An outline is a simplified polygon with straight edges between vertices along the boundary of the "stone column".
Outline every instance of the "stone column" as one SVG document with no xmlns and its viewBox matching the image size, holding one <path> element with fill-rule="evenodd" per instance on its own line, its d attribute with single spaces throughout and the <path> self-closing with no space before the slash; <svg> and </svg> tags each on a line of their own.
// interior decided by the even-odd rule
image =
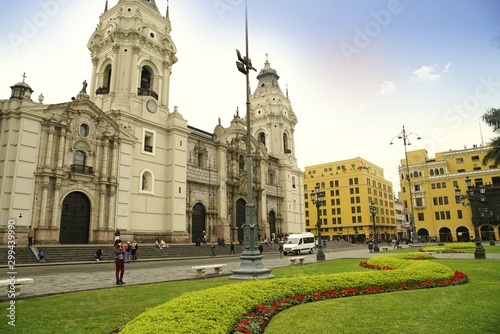
<svg viewBox="0 0 500 334">
<path fill-rule="evenodd" d="M 40 212 L 40 217 L 39 226 L 45 226 L 46 224 L 47 205 L 48 197 L 48 192 L 49 186 L 50 186 L 48 182 L 44 182 L 42 185 L 42 194 Z"/>
<path fill-rule="evenodd" d="M 50 168 L 51 166 L 52 154 L 53 144 L 53 140 L 55 129 L 53 124 L 49 125 L 47 142 L 46 155 L 45 159 L 45 163 L 44 167 L 46 168 Z"/>
<path fill-rule="evenodd" d="M 96 87 L 97 81 L 98 79 L 96 75 L 97 71 L 97 67 L 99 60 L 99 58 L 95 56 L 93 57 L 92 58 L 92 76 L 90 90 L 89 94 L 91 99 L 93 99 L 95 96 Z"/>
<path fill-rule="evenodd" d="M 57 219 L 59 210 L 60 196 L 61 187 L 60 183 L 60 179 L 58 179 L 54 191 L 52 210 L 52 214 L 50 227 L 54 229 L 57 225 Z"/>
<path fill-rule="evenodd" d="M 140 82 L 137 81 L 138 78 L 140 78 L 140 73 L 141 69 L 139 67 L 139 61 L 138 61 L 141 48 L 139 45 L 133 45 L 132 49 L 133 51 L 133 57 L 132 59 L 130 71 L 131 75 L 130 80 L 130 96 L 136 96 L 138 91 L 138 89 L 140 86 Z"/>
<path fill-rule="evenodd" d="M 112 56 L 112 67 L 111 76 L 110 93 L 111 95 L 115 95 L 116 93 L 118 77 L 120 69 L 119 70 L 118 61 L 118 53 L 120 49 L 120 45 L 114 44 L 112 48 L 113 55 Z"/>
<path fill-rule="evenodd" d="M 64 160 L 65 145 L 66 133 L 66 124 L 64 121 L 60 123 L 62 125 L 60 129 L 61 129 L 59 140 L 59 149 L 57 159 L 57 169 L 62 169 Z"/>
<path fill-rule="evenodd" d="M 101 189 L 99 191 L 99 207 L 98 226 L 99 230 L 106 229 L 105 218 L 106 198 L 107 192 L 105 188 L 105 185 L 101 185 Z"/>
<path fill-rule="evenodd" d="M 163 76 L 161 84 L 161 92 L 159 100 L 160 105 L 163 106 L 168 109 L 169 92 L 170 78 L 171 66 L 170 62 L 164 60 L 163 65 Z"/>
<path fill-rule="evenodd" d="M 107 228 L 111 230 L 114 230 L 116 226 L 115 223 L 115 212 L 116 192 L 116 188 L 115 186 L 111 186 L 112 189 L 109 192 L 108 214 L 108 224 Z"/>
</svg>

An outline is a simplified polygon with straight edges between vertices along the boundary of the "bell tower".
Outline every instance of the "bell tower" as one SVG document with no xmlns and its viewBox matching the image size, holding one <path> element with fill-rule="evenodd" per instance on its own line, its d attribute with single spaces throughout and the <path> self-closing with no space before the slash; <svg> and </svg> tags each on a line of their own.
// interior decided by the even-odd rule
<svg viewBox="0 0 500 334">
<path fill-rule="evenodd" d="M 264 144 L 269 155 L 277 158 L 287 160 L 292 166 L 297 167 L 294 146 L 294 138 L 295 126 L 298 120 L 292 108 L 291 103 L 288 97 L 288 92 L 284 95 L 279 85 L 279 77 L 276 70 L 272 68 L 267 58 L 263 69 L 261 69 L 257 77 L 259 81 L 254 93 L 251 98 L 252 133 L 256 139 Z"/>
<path fill-rule="evenodd" d="M 93 67 L 89 94 L 92 100 L 105 112 L 116 111 L 133 114 L 140 117 L 159 111 L 168 112 L 170 76 L 173 64 L 177 62 L 176 53 L 176 48 L 170 36 L 171 24 L 167 12 L 164 18 L 159 11 L 154 0 L 119 0 L 117 4 L 108 10 L 108 2 L 96 28 L 89 41 L 87 46 L 91 53 Z"/>
</svg>

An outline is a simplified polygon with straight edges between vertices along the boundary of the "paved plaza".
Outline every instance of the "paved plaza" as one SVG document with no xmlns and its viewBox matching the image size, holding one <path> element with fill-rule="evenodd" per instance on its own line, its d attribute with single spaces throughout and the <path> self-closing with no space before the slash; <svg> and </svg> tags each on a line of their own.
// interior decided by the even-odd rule
<svg viewBox="0 0 500 334">
<path fill-rule="evenodd" d="M 100 262 L 43 264 L 35 264 L 19 266 L 16 270 L 16 278 L 34 278 L 34 284 L 22 286 L 21 293 L 18 297 L 20 299 L 31 298 L 71 292 L 117 287 L 114 276 L 114 262 L 110 261 Z M 218 256 L 214 258 L 195 258 L 148 260 L 140 260 L 134 263 L 126 264 L 124 280 L 127 286 L 179 280 L 197 279 L 195 270 L 190 267 L 197 265 L 214 264 L 222 263 L 227 265 L 221 275 L 231 275 L 232 271 L 240 267 L 239 253 L 234 256 Z M 338 259 L 351 258 L 367 259 L 375 255 L 390 254 L 391 250 L 378 253 L 370 253 L 365 245 L 356 245 L 337 249 L 325 248 L 326 261 Z M 276 250 L 264 251 L 262 262 L 266 268 L 271 269 L 293 265 L 287 256 L 280 257 Z M 453 254 L 433 254 L 438 258 L 474 258 L 474 254 L 457 253 Z M 316 254 L 307 254 L 304 265 L 316 262 Z M 500 259 L 500 254 L 486 254 L 487 259 Z M 206 270 L 206 277 L 215 277 L 211 270 Z M 3 266 L 0 270 L 5 274 L 9 271 Z M 1 295 L 1 301 L 6 301 L 6 295 Z"/>
</svg>

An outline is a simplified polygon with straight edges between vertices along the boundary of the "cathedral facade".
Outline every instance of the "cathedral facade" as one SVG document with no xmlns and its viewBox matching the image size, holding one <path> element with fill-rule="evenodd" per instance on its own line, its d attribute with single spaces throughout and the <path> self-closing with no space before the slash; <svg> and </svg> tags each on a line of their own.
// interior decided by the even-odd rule
<svg viewBox="0 0 500 334">
<path fill-rule="evenodd" d="M 258 86 L 250 98 L 250 114 L 242 117 L 236 112 L 229 126 L 225 128 L 218 119 L 212 132 L 191 127 L 176 107 L 169 109 L 170 74 L 176 61 L 176 47 L 170 35 L 171 27 L 168 15 L 162 16 L 153 0 L 119 0 L 115 7 L 105 9 L 87 45 L 92 58 L 92 75 L 89 86 L 85 80 L 78 95 L 71 101 L 49 105 L 43 104 L 43 95 L 33 102 L 33 90 L 24 80 L 12 86 L 10 99 L 0 100 L 0 236 L 3 243 L 8 240 L 10 226 L 15 225 L 16 236 L 21 243 L 26 239 L 29 225 L 35 229 L 35 244 L 64 244 L 107 243 L 112 241 L 116 229 L 120 229 L 122 238 L 151 242 L 161 237 L 172 243 L 197 242 L 204 231 L 211 242 L 223 237 L 227 241 L 240 242 L 243 238 L 242 226 L 245 221 L 245 206 L 249 202 L 247 185 L 252 184 L 253 199 L 261 238 L 305 231 L 303 172 L 298 168 L 294 147 L 294 131 L 297 119 L 287 94 L 283 93 L 279 85 L 279 76 L 267 60 L 258 75 Z M 246 165 L 247 142 L 251 144 L 252 166 Z M 246 117 L 250 117 L 250 141 L 247 141 Z M 252 181 L 247 183 L 247 168 L 252 168 Z"/>
</svg>

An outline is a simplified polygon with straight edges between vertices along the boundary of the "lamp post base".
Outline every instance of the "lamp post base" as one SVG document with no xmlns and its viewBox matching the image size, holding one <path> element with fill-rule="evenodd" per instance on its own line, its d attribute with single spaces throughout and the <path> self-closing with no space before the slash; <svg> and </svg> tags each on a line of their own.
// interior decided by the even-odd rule
<svg viewBox="0 0 500 334">
<path fill-rule="evenodd" d="M 326 259 L 325 254 L 322 247 L 321 246 L 318 250 L 318 251 L 316 255 L 316 260 L 319 261 L 325 261 Z"/>
<path fill-rule="evenodd" d="M 374 246 L 373 250 L 376 254 L 376 252 L 380 252 L 380 251 L 379 247 L 377 243 L 375 243 Z"/>
<path fill-rule="evenodd" d="M 243 254 L 240 256 L 241 262 L 239 269 L 232 270 L 233 275 L 229 277 L 230 279 L 241 280 L 268 279 L 275 277 L 271 273 L 271 269 L 266 269 L 262 263 L 262 255 L 258 254 Z"/>
<path fill-rule="evenodd" d="M 482 245 L 480 240 L 476 240 L 475 242 L 476 244 L 476 248 L 474 254 L 475 259 L 485 259 L 486 257 L 485 251 Z"/>
</svg>

